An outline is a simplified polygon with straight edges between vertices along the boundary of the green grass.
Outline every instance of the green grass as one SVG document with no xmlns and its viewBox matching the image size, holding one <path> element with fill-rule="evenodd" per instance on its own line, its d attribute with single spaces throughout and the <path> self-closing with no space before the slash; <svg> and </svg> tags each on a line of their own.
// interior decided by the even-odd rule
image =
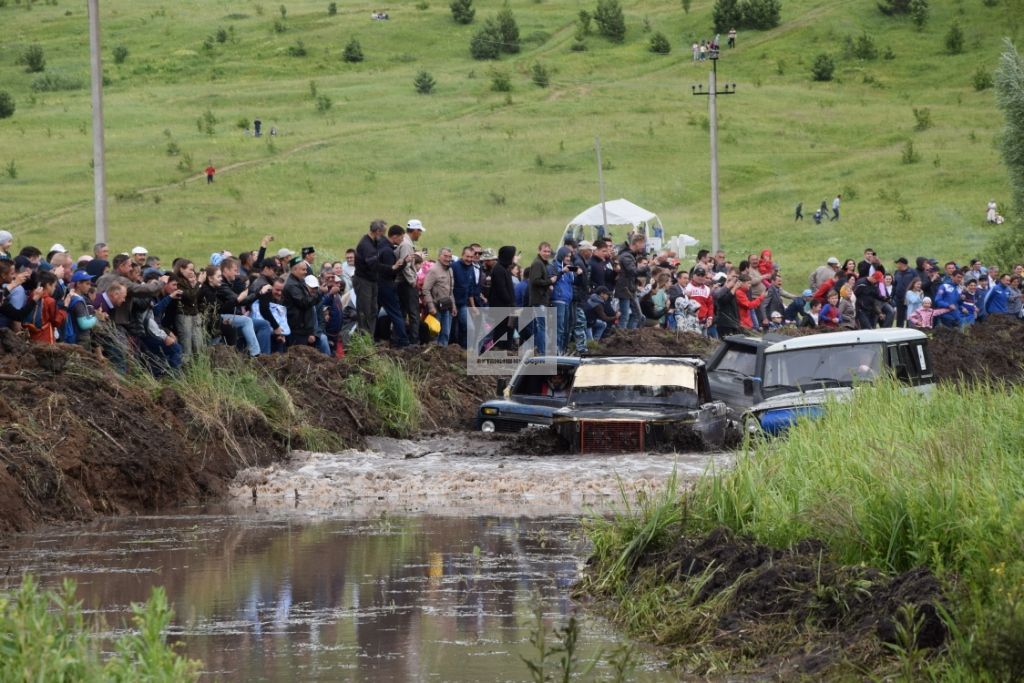
<svg viewBox="0 0 1024 683">
<path fill-rule="evenodd" d="M 402 365 L 392 357 L 378 353 L 376 346 L 367 334 L 355 334 L 350 340 L 346 349 L 346 361 L 361 369 L 345 379 L 348 394 L 364 402 L 380 422 L 383 432 L 393 436 L 410 437 L 419 429 L 422 409 L 413 380 Z"/>
<path fill-rule="evenodd" d="M 73 581 L 65 581 L 61 590 L 44 592 L 30 575 L 25 577 L 19 587 L 13 591 L 0 593 L 0 681 L 67 681 L 108 682 L 149 681 L 153 683 L 167 683 L 198 680 L 199 662 L 184 659 L 166 641 L 165 632 L 173 617 L 163 588 L 155 588 L 145 604 L 132 604 L 132 625 L 130 630 L 113 641 L 113 654 L 100 652 L 101 641 L 95 637 L 95 628 L 86 625 Z"/>
<path fill-rule="evenodd" d="M 669 229 L 709 241 L 707 101 L 689 94 L 690 84 L 707 82 L 706 66 L 690 63 L 689 42 L 710 35 L 712 0 L 695 0 L 687 15 L 676 0 L 625 0 L 627 35 L 623 46 L 592 35 L 585 52 L 571 52 L 577 11 L 592 4 L 512 0 L 524 50 L 499 64 L 512 78 L 512 93 L 491 92 L 488 63 L 471 60 L 468 39 L 497 7 L 479 6 L 474 25 L 456 25 L 444 1 L 420 11 L 411 0 L 391 4 L 389 22 L 371 21 L 372 3 L 346 3 L 333 18 L 322 0 L 288 1 L 283 33 L 276 33 L 277 5 L 236 1 L 117 0 L 103 3 L 111 241 L 120 250 L 140 242 L 167 261 L 178 253 L 201 259 L 217 248 L 250 249 L 267 230 L 292 249 L 309 242 L 342 253 L 377 216 L 401 223 L 413 215 L 425 221 L 427 247 L 514 243 L 531 253 L 539 239 L 556 239 L 569 218 L 598 199 L 592 141 L 601 136 L 609 198 L 624 196 L 658 212 Z M 769 32 L 741 32 L 738 49 L 723 52 L 719 79 L 738 83 L 738 95 L 720 99 L 723 244 L 734 256 L 770 246 L 789 272 L 802 273 L 829 255 L 853 256 L 872 245 L 886 258 L 927 252 L 941 259 L 975 255 L 989 240 L 982 213 L 990 196 L 1007 203 L 1007 176 L 993 144 L 1002 124 L 991 90 L 974 91 L 973 75 L 996 67 L 1001 35 L 1020 36 L 1021 1 L 1006 0 L 991 8 L 974 1 L 933 3 L 927 28 L 881 16 L 874 0 L 785 0 L 781 26 Z M 0 122 L 1 162 L 17 161 L 18 178 L 0 180 L 0 225 L 15 232 L 18 244 L 62 242 L 78 253 L 92 243 L 89 90 L 32 93 L 32 78 L 15 59 L 32 42 L 44 46 L 48 71 L 88 78 L 87 26 L 84 5 L 7 4 L 0 12 L 7 39 L 0 47 L 0 80 L 17 100 L 17 114 Z M 792 223 L 793 206 L 803 200 L 806 214 L 839 191 L 845 196 L 842 224 Z M 843 55 L 843 41 L 867 32 L 896 58 L 861 61 Z M 812 84 L 809 71 L 814 55 L 825 50 L 837 56 L 836 80 Z M 672 55 L 652 54 L 641 26 L 645 18 L 672 41 Z M 276 138 L 245 138 L 235 122 L 258 117 L 281 132 Z M 967 53 L 944 55 L 943 38 L 955 18 L 965 30 Z M 362 43 L 365 62 L 345 64 L 340 53 L 352 37 Z M 423 69 L 438 81 L 432 95 L 417 94 L 412 80 Z M 222 170 L 212 187 L 193 179 L 210 160 Z M 530 68 L 539 61 L 550 71 L 550 87 L 533 86 Z M 913 108 L 929 108 L 933 127 L 916 132 Z M 921 161 L 903 165 L 900 154 L 910 138 Z M 196 123 L 209 109 L 217 120 L 210 135 Z M 334 105 L 320 113 L 309 81 Z M 123 64 L 112 60 L 115 45 L 129 50 Z M 288 56 L 299 39 L 309 55 Z M 220 29 L 232 37 L 202 45 Z M 171 141 L 181 152 L 167 155 Z"/>
<path fill-rule="evenodd" d="M 641 571 L 636 576 L 622 570 L 635 547 L 644 547 L 650 539 L 670 539 L 679 534 L 699 534 L 721 526 L 774 547 L 788 548 L 808 537 L 826 542 L 831 558 L 845 565 L 868 565 L 894 574 L 925 565 L 944 581 L 952 599 L 950 621 L 954 635 L 947 658 L 926 664 L 934 674 L 964 678 L 1016 679 L 1024 675 L 1023 634 L 1024 630 L 1024 460 L 1019 447 L 1020 425 L 1024 419 L 1024 388 L 980 385 L 967 388 L 939 385 L 931 396 L 904 393 L 895 382 L 862 388 L 857 400 L 830 405 L 821 419 L 799 422 L 784 439 L 753 443 L 730 470 L 707 473 L 680 497 L 669 494 L 640 509 L 638 515 L 592 526 L 596 566 L 602 568 L 591 586 L 620 597 L 619 618 L 639 632 L 656 633 L 693 647 L 707 633 L 690 630 L 695 616 L 679 606 L 689 604 L 677 588 Z M 673 635 L 681 631 L 688 636 L 681 641 Z"/>
</svg>

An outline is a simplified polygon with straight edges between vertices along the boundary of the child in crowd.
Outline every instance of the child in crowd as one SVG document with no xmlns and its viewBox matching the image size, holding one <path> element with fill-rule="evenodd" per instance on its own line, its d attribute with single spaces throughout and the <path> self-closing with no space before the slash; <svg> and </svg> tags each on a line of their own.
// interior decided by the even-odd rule
<svg viewBox="0 0 1024 683">
<path fill-rule="evenodd" d="M 69 291 L 65 298 L 63 307 L 59 307 L 53 295 L 58 285 L 58 278 L 52 271 L 46 271 L 38 274 L 38 286 L 33 292 L 34 307 L 31 315 L 25 326 L 32 340 L 38 342 L 53 344 L 58 340 L 60 328 L 64 325 L 67 315 L 66 309 L 73 294 Z"/>
<path fill-rule="evenodd" d="M 933 326 L 933 320 L 935 315 L 935 311 L 932 307 L 932 301 L 930 297 L 923 297 L 922 304 L 908 319 L 912 327 L 923 329 L 931 329 Z"/>
<path fill-rule="evenodd" d="M 922 307 L 923 303 L 924 295 L 921 279 L 915 278 L 905 296 L 905 304 L 907 309 L 906 314 L 908 319 L 918 310 Z"/>
<path fill-rule="evenodd" d="M 827 303 L 822 307 L 820 317 L 820 325 L 830 328 L 838 328 L 841 321 L 841 314 L 839 308 L 839 294 L 834 291 L 830 291 L 827 297 Z"/>
</svg>

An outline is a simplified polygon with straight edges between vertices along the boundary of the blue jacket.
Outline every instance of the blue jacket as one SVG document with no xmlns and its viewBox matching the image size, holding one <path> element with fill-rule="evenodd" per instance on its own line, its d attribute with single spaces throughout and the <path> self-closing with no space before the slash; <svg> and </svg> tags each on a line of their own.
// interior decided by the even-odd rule
<svg viewBox="0 0 1024 683">
<path fill-rule="evenodd" d="M 451 269 L 453 274 L 453 298 L 458 309 L 469 305 L 469 299 L 473 299 L 474 305 L 479 305 L 479 285 L 476 278 L 476 272 L 472 264 L 460 260 L 452 263 Z"/>
<path fill-rule="evenodd" d="M 560 273 L 558 278 L 555 283 L 552 293 L 552 302 L 571 303 L 573 299 L 573 284 L 575 277 L 574 273 L 570 271 L 566 273 Z"/>
<path fill-rule="evenodd" d="M 515 306 L 519 307 L 527 306 L 528 302 L 529 281 L 524 278 L 514 285 Z"/>
<path fill-rule="evenodd" d="M 940 318 L 947 322 L 954 322 L 959 324 L 961 317 L 960 313 L 961 297 L 958 287 L 954 284 L 949 284 L 943 283 L 938 289 L 933 303 L 935 308 L 952 308 L 952 310 L 941 315 Z"/>
<path fill-rule="evenodd" d="M 984 312 L 987 314 L 1004 314 L 1009 313 L 1009 307 L 1008 305 L 1010 292 L 1009 287 L 1005 286 L 1001 282 L 997 282 L 994 286 L 989 289 L 984 304 Z"/>
</svg>

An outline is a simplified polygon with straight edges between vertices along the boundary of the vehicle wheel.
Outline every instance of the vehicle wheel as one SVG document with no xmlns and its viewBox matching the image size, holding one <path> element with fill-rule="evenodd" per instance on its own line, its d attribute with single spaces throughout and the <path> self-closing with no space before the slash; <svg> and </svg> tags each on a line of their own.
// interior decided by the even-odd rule
<svg viewBox="0 0 1024 683">
<path fill-rule="evenodd" d="M 765 436 L 759 420 L 755 415 L 747 413 L 743 418 L 743 433 L 751 438 Z"/>
</svg>

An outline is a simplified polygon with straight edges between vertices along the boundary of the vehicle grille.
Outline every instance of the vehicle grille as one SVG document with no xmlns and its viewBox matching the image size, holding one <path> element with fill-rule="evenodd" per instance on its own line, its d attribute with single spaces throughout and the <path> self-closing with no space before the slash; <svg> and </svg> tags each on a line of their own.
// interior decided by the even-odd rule
<svg viewBox="0 0 1024 683">
<path fill-rule="evenodd" d="M 639 452 L 644 450 L 644 423 L 640 421 L 583 421 L 579 423 L 580 453 L 604 453 Z"/>
</svg>

